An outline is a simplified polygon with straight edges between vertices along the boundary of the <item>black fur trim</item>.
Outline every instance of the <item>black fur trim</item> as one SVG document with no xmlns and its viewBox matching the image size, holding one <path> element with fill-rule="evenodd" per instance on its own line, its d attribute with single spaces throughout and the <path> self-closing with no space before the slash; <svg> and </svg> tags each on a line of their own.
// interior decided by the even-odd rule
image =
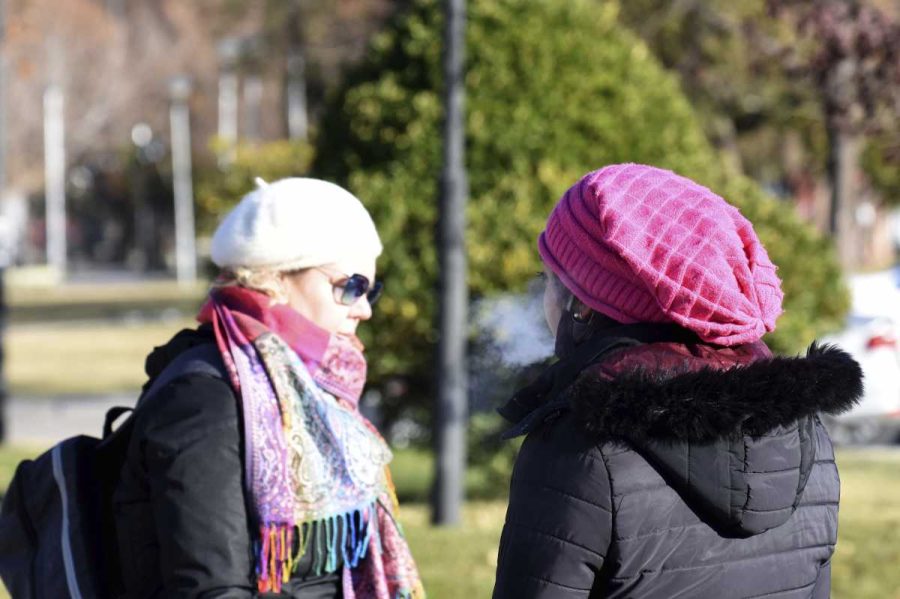
<svg viewBox="0 0 900 599">
<path fill-rule="evenodd" d="M 805 357 L 777 357 L 725 370 L 704 369 L 682 374 L 638 370 L 620 375 L 613 380 L 604 380 L 595 375 L 585 374 L 572 386 L 574 409 L 590 433 L 600 438 L 629 439 L 635 441 L 646 439 L 707 442 L 744 434 L 759 436 L 777 427 L 790 425 L 802 417 L 820 412 L 834 414 L 846 411 L 859 401 L 863 393 L 863 375 L 860 366 L 849 354 L 834 346 L 813 343 Z"/>
</svg>

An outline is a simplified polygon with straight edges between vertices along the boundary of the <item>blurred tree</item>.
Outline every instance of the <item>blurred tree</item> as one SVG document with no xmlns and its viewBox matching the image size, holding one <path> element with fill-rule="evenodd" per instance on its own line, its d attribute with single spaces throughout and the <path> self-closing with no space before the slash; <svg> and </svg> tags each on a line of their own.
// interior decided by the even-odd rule
<svg viewBox="0 0 900 599">
<path fill-rule="evenodd" d="M 896 205 L 900 204 L 900 130 L 878 135 L 868 143 L 862 157 L 863 167 L 873 184 L 879 191 L 885 199 Z"/>
<path fill-rule="evenodd" d="M 678 73 L 684 90 L 695 107 L 709 139 L 727 154 L 730 167 L 739 172 L 746 167 L 739 143 L 740 136 L 761 126 L 776 126 L 792 120 L 795 115 L 794 105 L 803 106 L 796 96 L 796 91 L 787 84 L 776 63 L 754 62 L 754 39 L 749 26 L 769 21 L 764 0 L 748 0 L 740 3 L 723 0 L 631 0 L 621 3 L 620 19 L 643 39 L 664 66 Z M 773 173 L 752 173 L 758 176 Z"/>
<path fill-rule="evenodd" d="M 895 131 L 896 117 L 900 112 L 900 25 L 870 3 L 859 0 L 766 0 L 773 14 L 794 26 L 804 43 L 783 48 L 784 61 L 790 73 L 808 78 L 816 88 L 823 112 L 828 141 L 828 174 L 831 185 L 831 195 L 829 228 L 838 238 L 838 244 L 853 243 L 851 232 L 859 189 L 856 173 L 864 146 L 864 134 L 889 127 Z"/>
<path fill-rule="evenodd" d="M 7 390 L 5 367 L 6 323 L 7 313 L 5 286 L 5 271 L 8 265 L 3 246 L 11 242 L 7 239 L 5 244 L 0 240 L 0 445 L 6 440 L 6 412 Z M 4 46 L 6 34 L 6 0 L 0 0 L 0 202 L 4 201 L 3 197 L 6 192 L 6 148 L 7 144 L 6 121 L 6 54 Z M 4 231 L 7 237 L 12 237 L 8 232 Z"/>
<path fill-rule="evenodd" d="M 9 17 L 4 49 L 9 75 L 4 91 L 9 109 L 9 183 L 38 199 L 43 185 L 43 149 L 41 130 L 41 93 L 50 82 L 61 86 L 65 95 L 67 164 L 70 186 L 77 185 L 78 213 L 69 209 L 70 227 L 89 232 L 99 246 L 120 246 L 137 219 L 132 213 L 136 205 L 155 206 L 170 198 L 170 192 L 152 198 L 142 184 L 140 169 L 131 169 L 134 179 L 114 201 L 99 188 L 99 176 L 83 178 L 85 172 L 116 180 L 129 169 L 134 125 L 142 123 L 149 125 L 154 143 L 168 145 L 168 79 L 181 74 L 191 75 L 194 90 L 191 99 L 194 163 L 198 171 L 212 167 L 214 156 L 208 153 L 208 141 L 217 129 L 219 69 L 224 58 L 216 51 L 221 38 L 247 39 L 253 65 L 241 64 L 254 79 L 244 86 L 244 107 L 235 107 L 245 129 L 256 130 L 263 141 L 293 134 L 302 140 L 302 116 L 289 128 L 284 93 L 304 87 L 287 85 L 288 72 L 305 73 L 312 121 L 327 89 L 337 81 L 344 62 L 359 57 L 371 35 L 395 7 L 394 0 L 268 0 L 264 2 L 239 2 L 235 0 L 198 0 L 188 3 L 171 0 L 136 0 L 109 2 L 90 0 L 5 0 Z M 91 247 L 74 247 L 72 257 L 82 263 L 93 260 Z M 170 214 L 156 210 L 155 225 L 171 221 Z M 288 69 L 288 64 L 307 64 L 306 70 Z M 124 260 L 117 248 L 113 253 L 117 264 Z M 169 245 L 161 237 L 157 246 Z M 290 61 L 291 53 L 303 59 Z"/>
<path fill-rule="evenodd" d="M 240 36 L 246 40 L 253 40 L 251 55 L 244 57 L 242 68 L 248 74 L 265 73 L 277 80 L 281 95 L 280 126 L 282 136 L 302 140 L 305 136 L 302 120 L 315 121 L 327 93 L 339 80 L 346 64 L 359 59 L 373 34 L 379 30 L 398 5 L 398 0 L 268 0 L 252 3 L 235 0 L 206 0 L 217 4 L 216 28 L 220 36 Z"/>
<path fill-rule="evenodd" d="M 42 116 L 39 108 L 44 88 L 50 83 L 61 86 L 66 99 L 66 155 L 70 167 L 89 162 L 93 157 L 131 146 L 130 135 L 134 124 L 145 121 L 157 134 L 168 131 L 168 79 L 176 74 L 192 73 L 198 93 L 194 97 L 197 118 L 193 126 L 204 140 L 214 131 L 215 111 L 210 101 L 215 84 L 215 53 L 209 26 L 200 10 L 171 0 L 128 2 L 121 11 L 90 0 L 70 0 L 62 3 L 45 0 L 8 0 L 8 33 L 6 44 L 10 81 L 8 93 L 10 146 L 9 165 L 11 184 L 26 190 L 41 189 L 43 173 Z"/>
<path fill-rule="evenodd" d="M 822 69 L 827 62 L 836 65 L 840 52 L 855 51 L 862 66 L 854 92 L 863 96 L 855 102 L 876 104 L 899 88 L 884 73 L 892 62 L 896 65 L 896 25 L 869 2 L 831 2 L 832 8 L 825 10 L 826 2 L 748 0 L 740 3 L 715 0 L 632 0 L 622 3 L 622 19 L 647 42 L 664 65 L 677 71 L 711 141 L 729 156 L 731 165 L 768 184 L 800 195 L 811 179 L 828 174 L 829 150 L 841 146 L 828 143 L 836 127 L 829 127 L 828 86 L 824 84 Z M 886 173 L 899 168 L 891 159 L 891 153 L 867 152 L 866 171 Z M 875 123 L 894 129 L 881 135 L 896 139 L 899 131 L 894 119 L 886 123 L 890 111 L 882 110 L 882 117 L 865 119 L 868 123 L 859 130 L 869 136 Z M 894 201 L 896 194 L 878 184 L 884 177 L 871 177 L 886 202 Z M 825 21 L 815 26 L 830 27 L 831 31 L 813 32 L 813 17 L 819 10 Z M 837 54 L 825 48 L 846 43 L 857 50 L 842 50 Z M 841 163 L 856 167 L 855 157 Z M 878 112 L 874 105 L 869 107 L 870 118 Z"/>
<path fill-rule="evenodd" d="M 169 0 L 141 0 L 107 3 L 90 0 L 6 0 L 9 8 L 8 31 L 5 47 L 10 84 L 5 91 L 9 99 L 9 153 L 10 184 L 35 199 L 31 214 L 42 215 L 43 157 L 41 97 L 48 84 L 59 86 L 64 94 L 65 148 L 67 189 L 66 216 L 71 239 L 68 255 L 75 267 L 101 264 L 105 267 L 139 266 L 141 252 L 128 252 L 136 225 L 152 217 L 156 235 L 155 256 L 147 256 L 160 267 L 170 244 L 165 233 L 172 221 L 166 202 L 171 200 L 171 190 L 141 185 L 139 173 L 128 168 L 139 138 L 149 145 L 154 165 L 164 159 L 170 135 L 168 81 L 180 73 L 192 76 L 195 92 L 191 97 L 193 134 L 202 141 L 194 145 L 198 165 L 203 163 L 206 141 L 215 129 L 216 52 L 209 21 L 200 6 Z M 41 260 L 36 240 L 26 255 L 26 260 Z M 112 182 L 121 193 L 106 193 L 106 182 Z M 129 174 L 136 175 L 134 182 L 120 181 Z M 161 176 L 168 179 L 167 167 L 162 165 Z M 151 209 L 136 214 L 140 206 Z M 134 131 L 144 131 L 137 139 Z"/>
<path fill-rule="evenodd" d="M 308 137 L 308 116 L 306 92 L 306 58 L 301 27 L 301 14 L 299 2 L 294 2 L 285 20 L 286 38 L 284 84 L 286 130 L 289 138 L 306 141 Z"/>
<path fill-rule="evenodd" d="M 254 180 L 257 176 L 268 182 L 285 177 L 307 175 L 312 159 L 312 149 L 309 144 L 301 141 L 280 140 L 261 144 L 242 143 L 237 146 L 233 162 L 225 169 L 206 169 L 200 173 L 195 194 L 198 211 L 198 230 L 211 234 L 221 216 L 237 203 L 243 195 L 255 188 Z"/>
<path fill-rule="evenodd" d="M 473 0 L 469 5 L 467 37 L 467 156 L 470 186 L 468 245 L 471 292 L 475 298 L 502 290 L 521 289 L 539 265 L 534 241 L 558 196 L 588 170 L 610 163 L 633 161 L 665 166 L 705 183 L 735 204 L 755 223 L 784 279 L 786 312 L 771 342 L 778 351 L 798 350 L 822 330 L 839 327 L 847 306 L 847 296 L 829 244 L 797 219 L 790 207 L 772 201 L 747 179 L 730 171 L 710 146 L 674 75 L 664 72 L 645 45 L 619 23 L 616 4 L 591 0 Z M 438 269 L 434 238 L 441 157 L 440 47 L 441 15 L 437 0 L 417 0 L 376 39 L 364 64 L 351 73 L 320 124 L 314 173 L 347 184 L 371 209 L 386 246 L 380 264 L 388 289 L 368 331 L 372 381 L 378 384 L 399 376 L 410 391 L 423 397 L 433 392 L 434 292 Z M 386 394 L 387 418 L 394 417 L 404 402 Z"/>
</svg>

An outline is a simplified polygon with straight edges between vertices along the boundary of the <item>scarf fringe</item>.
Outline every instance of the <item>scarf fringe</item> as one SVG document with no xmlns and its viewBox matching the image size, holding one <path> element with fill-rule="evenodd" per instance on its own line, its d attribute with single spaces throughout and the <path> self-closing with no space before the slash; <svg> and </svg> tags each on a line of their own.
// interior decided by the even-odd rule
<svg viewBox="0 0 900 599">
<path fill-rule="evenodd" d="M 362 508 L 317 520 L 302 523 L 298 526 L 284 523 L 268 523 L 260 526 L 260 540 L 257 544 L 257 587 L 259 591 L 279 593 L 283 584 L 288 582 L 292 572 L 296 570 L 302 557 L 311 551 L 312 561 L 311 573 L 315 576 L 334 573 L 339 569 L 339 556 L 349 568 L 356 568 L 366 556 L 370 543 L 374 541 L 380 545 L 375 501 Z M 294 549 L 295 530 L 299 541 Z M 413 596 L 401 594 L 402 598 Z"/>
<path fill-rule="evenodd" d="M 286 523 L 268 523 L 260 526 L 260 537 L 257 543 L 257 554 L 256 565 L 257 587 L 260 592 L 280 592 L 282 584 L 288 581 L 293 565 L 293 557 L 294 525 Z"/>
<path fill-rule="evenodd" d="M 412 590 L 406 589 L 402 589 L 398 590 L 395 596 L 395 599 L 423 599 L 425 596 L 424 590 L 419 584 L 416 589 Z"/>
</svg>

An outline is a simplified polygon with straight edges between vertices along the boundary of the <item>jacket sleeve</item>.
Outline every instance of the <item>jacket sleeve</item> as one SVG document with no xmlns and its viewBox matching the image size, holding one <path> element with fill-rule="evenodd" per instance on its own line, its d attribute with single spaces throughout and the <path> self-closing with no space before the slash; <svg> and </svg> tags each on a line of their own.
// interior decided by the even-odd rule
<svg viewBox="0 0 900 599">
<path fill-rule="evenodd" d="M 162 596 L 174 598 L 221 598 L 238 599 L 253 597 L 251 543 L 243 485 L 242 446 L 236 398 L 227 382 L 200 375 L 187 375 L 172 382 L 153 399 L 161 401 L 146 426 L 143 452 L 159 548 L 161 576 L 164 588 Z"/>
<path fill-rule="evenodd" d="M 612 507 L 609 475 L 600 450 L 592 445 L 578 429 L 571 415 L 564 415 L 559 421 L 534 432 L 527 437 L 518 455 L 511 482 L 509 505 L 500 544 L 493 599 L 526 599 L 539 598 L 572 599 L 589 597 L 607 553 L 612 532 Z"/>
</svg>

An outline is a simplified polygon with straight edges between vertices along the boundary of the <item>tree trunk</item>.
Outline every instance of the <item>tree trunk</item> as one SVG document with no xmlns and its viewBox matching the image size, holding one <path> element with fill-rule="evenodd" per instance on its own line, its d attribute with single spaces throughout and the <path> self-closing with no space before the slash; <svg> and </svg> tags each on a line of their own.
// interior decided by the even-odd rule
<svg viewBox="0 0 900 599">
<path fill-rule="evenodd" d="M 290 140 L 308 141 L 308 117 L 306 79 L 306 65 L 301 17 L 301 8 L 299 2 L 294 2 L 285 24 L 286 44 L 287 48 L 284 77 L 285 128 Z"/>
<path fill-rule="evenodd" d="M 220 169 L 226 169 L 235 159 L 239 133 L 239 84 L 238 64 L 240 53 L 240 43 L 236 37 L 226 37 L 217 43 L 217 54 L 219 63 L 217 108 L 218 112 L 217 135 L 222 146 L 218 151 L 217 161 Z"/>
<path fill-rule="evenodd" d="M 5 348 L 7 313 L 7 309 L 5 289 L 5 265 L 0 262 L 0 444 L 6 441 L 6 419 L 7 385 L 5 367 Z"/>
<path fill-rule="evenodd" d="M 726 167 L 732 173 L 739 174 L 744 172 L 744 167 L 737 139 L 737 134 L 736 127 L 733 120 L 727 117 L 723 117 L 715 120 L 715 143 L 723 158 Z"/>
<path fill-rule="evenodd" d="M 6 55 L 3 51 L 5 39 L 6 23 L 5 0 L 0 0 L 0 201 L 3 201 L 6 184 L 6 141 L 7 135 L 5 125 L 5 97 L 6 93 L 5 72 Z M 0 445 L 6 441 L 6 411 L 7 389 L 5 365 L 6 319 L 7 310 L 5 288 L 5 268 L 4 257 L 0 255 Z"/>
<path fill-rule="evenodd" d="M 831 124 L 828 128 L 829 149 L 828 172 L 831 195 L 829 218 L 829 229 L 835 242 L 841 264 L 846 268 L 860 267 L 861 251 L 855 217 L 859 195 L 858 180 L 858 170 L 862 143 L 859 135 L 847 132 Z"/>
<path fill-rule="evenodd" d="M 468 185 L 464 162 L 464 58 L 465 0 L 445 0 L 445 33 L 443 59 L 445 88 L 445 113 L 443 155 L 443 170 L 441 178 L 438 229 L 440 276 L 440 335 L 438 349 L 438 391 L 436 417 L 436 469 L 432 519 L 437 525 L 459 524 L 464 491 L 464 477 L 466 457 L 467 391 L 466 358 L 468 293 L 467 288 L 465 242 L 465 213 Z"/>
<path fill-rule="evenodd" d="M 245 76 L 243 83 L 243 104 L 244 112 L 243 116 L 244 136 L 248 139 L 254 141 L 259 141 L 262 136 L 262 104 L 264 91 L 263 82 L 260 76 L 254 72 Z"/>
<path fill-rule="evenodd" d="M 6 55 L 4 51 L 6 21 L 5 14 L 5 0 L 0 0 L 0 197 L 4 193 L 6 185 L 6 151 L 7 147 L 6 112 Z"/>
<path fill-rule="evenodd" d="M 137 272 L 144 273 L 148 272 L 151 268 L 150 264 L 153 259 L 153 240 L 156 230 L 153 212 L 149 205 L 147 190 L 147 181 L 145 169 L 139 158 L 136 158 L 129 171 L 131 187 L 131 193 L 133 204 L 133 218 L 134 234 L 131 260 L 132 266 Z M 141 152 L 142 148 L 138 148 L 136 152 Z"/>
</svg>

